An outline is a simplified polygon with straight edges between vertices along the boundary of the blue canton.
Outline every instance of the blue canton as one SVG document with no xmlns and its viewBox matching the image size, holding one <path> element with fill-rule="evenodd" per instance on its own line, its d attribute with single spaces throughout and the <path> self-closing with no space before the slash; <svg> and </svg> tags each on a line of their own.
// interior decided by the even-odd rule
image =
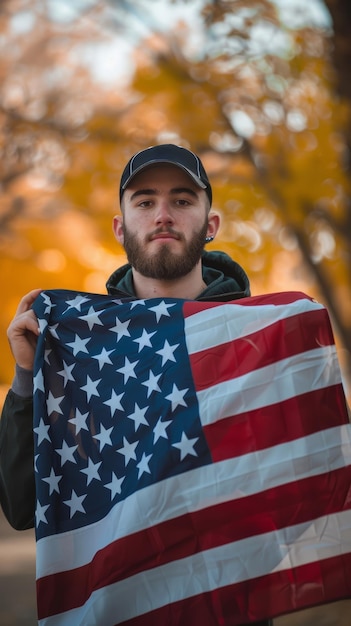
<svg viewBox="0 0 351 626">
<path fill-rule="evenodd" d="M 34 382 L 34 419 L 36 487 L 37 491 L 36 528 L 37 538 L 78 528 L 103 518 L 115 504 L 131 494 L 156 482 L 211 462 L 211 457 L 201 426 L 198 407 L 184 335 L 183 300 L 159 299 L 123 301 L 107 296 L 62 290 L 41 292 L 34 305 L 41 331 L 36 354 Z"/>
</svg>

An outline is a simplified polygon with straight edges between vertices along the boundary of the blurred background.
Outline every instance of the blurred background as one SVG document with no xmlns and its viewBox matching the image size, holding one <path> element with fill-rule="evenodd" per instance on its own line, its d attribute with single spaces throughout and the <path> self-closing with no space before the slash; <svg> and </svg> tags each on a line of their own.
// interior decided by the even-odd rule
<svg viewBox="0 0 351 626">
<path fill-rule="evenodd" d="M 118 182 L 125 163 L 134 152 L 155 143 L 174 142 L 190 148 L 201 156 L 213 184 L 215 209 L 221 213 L 224 222 L 212 248 L 226 251 L 245 268 L 251 279 L 253 294 L 287 290 L 305 291 L 328 306 L 336 338 L 346 392 L 350 399 L 351 379 L 351 80 L 351 3 L 347 0 L 153 0 L 2 0 L 0 9 L 0 255 L 2 304 L 0 312 L 0 406 L 12 378 L 13 366 L 5 331 L 23 294 L 34 288 L 66 288 L 105 293 L 105 280 L 114 269 L 125 262 L 123 250 L 114 239 L 111 226 L 113 216 L 118 210 Z M 16 533 L 0 518 L 0 625 L 35 624 L 34 573 L 34 549 L 32 532 Z"/>
</svg>

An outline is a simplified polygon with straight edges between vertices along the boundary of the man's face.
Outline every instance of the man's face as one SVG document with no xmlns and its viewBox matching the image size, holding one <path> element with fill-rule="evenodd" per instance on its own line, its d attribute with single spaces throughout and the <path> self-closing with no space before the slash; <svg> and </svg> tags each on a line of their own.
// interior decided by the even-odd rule
<svg viewBox="0 0 351 626">
<path fill-rule="evenodd" d="M 187 174 L 178 167 L 166 164 L 149 167 L 134 178 L 124 193 L 123 200 L 123 235 L 122 240 L 129 262 L 141 275 L 160 280 L 173 280 L 187 275 L 200 260 L 208 227 L 208 201 L 205 191 L 198 187 Z"/>
</svg>

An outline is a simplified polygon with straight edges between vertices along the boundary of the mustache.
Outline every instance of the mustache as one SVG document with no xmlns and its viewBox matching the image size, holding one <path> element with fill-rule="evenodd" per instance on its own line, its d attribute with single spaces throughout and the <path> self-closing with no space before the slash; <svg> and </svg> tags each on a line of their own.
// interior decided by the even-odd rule
<svg viewBox="0 0 351 626">
<path fill-rule="evenodd" d="M 150 241 L 156 236 L 160 234 L 168 234 L 174 237 L 179 240 L 183 240 L 184 238 L 182 234 L 169 227 L 165 228 L 161 227 L 156 229 L 151 233 L 147 236 L 147 240 Z"/>
</svg>

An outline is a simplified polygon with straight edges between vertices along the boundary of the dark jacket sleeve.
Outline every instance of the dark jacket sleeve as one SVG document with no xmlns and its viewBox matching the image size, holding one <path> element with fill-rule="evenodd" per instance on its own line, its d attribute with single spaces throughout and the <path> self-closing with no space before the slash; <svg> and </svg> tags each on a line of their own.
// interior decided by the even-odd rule
<svg viewBox="0 0 351 626">
<path fill-rule="evenodd" d="M 24 530 L 34 526 L 35 499 L 34 460 L 33 425 L 33 397 L 23 398 L 10 390 L 6 397 L 0 422 L 0 502 L 5 515 L 11 526 L 17 530 Z"/>
</svg>

